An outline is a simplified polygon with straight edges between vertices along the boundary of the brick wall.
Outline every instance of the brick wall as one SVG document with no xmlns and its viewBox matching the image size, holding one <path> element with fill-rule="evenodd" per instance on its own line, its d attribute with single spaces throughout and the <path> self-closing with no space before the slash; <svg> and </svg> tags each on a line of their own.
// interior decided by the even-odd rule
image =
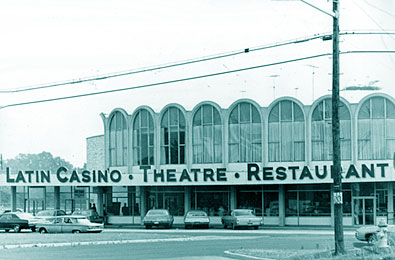
<svg viewBox="0 0 395 260">
<path fill-rule="evenodd" d="M 104 135 L 100 135 L 98 136 L 94 136 L 86 138 L 87 158 L 87 170 L 105 170 L 105 162 L 104 141 Z"/>
</svg>

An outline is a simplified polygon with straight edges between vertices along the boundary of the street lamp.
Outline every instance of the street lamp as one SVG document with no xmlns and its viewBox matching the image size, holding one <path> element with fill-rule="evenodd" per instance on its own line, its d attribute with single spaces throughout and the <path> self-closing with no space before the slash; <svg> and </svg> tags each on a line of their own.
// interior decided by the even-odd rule
<svg viewBox="0 0 395 260">
<path fill-rule="evenodd" d="M 276 89 L 275 79 L 281 75 L 274 74 L 274 75 L 267 76 L 273 78 L 273 99 L 275 99 L 275 87 Z"/>
<path fill-rule="evenodd" d="M 314 102 L 314 85 L 315 73 L 315 69 L 319 68 L 320 67 L 316 66 L 310 64 L 305 65 L 308 66 L 312 68 L 312 102 Z"/>
</svg>

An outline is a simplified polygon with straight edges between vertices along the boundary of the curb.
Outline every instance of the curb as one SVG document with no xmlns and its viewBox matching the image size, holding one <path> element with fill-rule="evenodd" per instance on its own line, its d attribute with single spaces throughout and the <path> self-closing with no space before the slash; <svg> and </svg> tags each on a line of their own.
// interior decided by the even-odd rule
<svg viewBox="0 0 395 260">
<path fill-rule="evenodd" d="M 277 259 L 267 258 L 256 257 L 254 256 L 246 255 L 238 253 L 236 253 L 229 251 L 224 251 L 224 254 L 236 256 L 252 259 L 261 260 L 275 260 Z"/>
<path fill-rule="evenodd" d="M 172 238 L 150 239 L 123 240 L 94 241 L 72 242 L 47 243 L 28 244 L 0 245 L 0 250 L 3 249 L 31 248 L 53 247 L 74 246 L 101 245 L 120 244 L 129 244 L 146 243 L 169 242 L 185 242 L 190 241 L 213 240 L 222 240 L 243 239 L 242 237 L 236 237 L 238 238 L 230 237 L 206 236 L 199 237 L 192 237 Z M 243 238 L 248 239 L 256 238 L 256 236 L 247 236 Z"/>
</svg>

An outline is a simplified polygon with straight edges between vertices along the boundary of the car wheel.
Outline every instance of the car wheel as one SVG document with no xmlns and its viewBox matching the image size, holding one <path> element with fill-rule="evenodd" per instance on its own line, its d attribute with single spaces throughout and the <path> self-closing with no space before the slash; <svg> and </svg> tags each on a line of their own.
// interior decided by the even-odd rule
<svg viewBox="0 0 395 260">
<path fill-rule="evenodd" d="M 185 229 L 189 229 L 191 227 L 189 225 L 185 224 Z"/>
<path fill-rule="evenodd" d="M 48 232 L 47 231 L 45 228 L 41 228 L 39 231 L 40 234 L 44 234 Z"/>
<path fill-rule="evenodd" d="M 72 233 L 77 234 L 81 233 L 80 232 L 80 230 L 73 230 Z"/>
<path fill-rule="evenodd" d="M 9 229 L 5 229 L 5 232 L 9 232 Z"/>
<path fill-rule="evenodd" d="M 258 230 L 259 226 L 254 226 L 254 229 L 257 230 Z"/>
<path fill-rule="evenodd" d="M 368 236 L 367 240 L 369 244 L 373 244 L 376 243 L 377 239 L 377 238 L 375 234 L 372 234 Z"/>
<path fill-rule="evenodd" d="M 146 230 L 147 229 L 151 229 L 153 227 L 150 225 L 145 225 Z"/>
<path fill-rule="evenodd" d="M 13 228 L 13 230 L 15 233 L 19 233 L 20 231 L 20 225 L 14 225 Z"/>
<path fill-rule="evenodd" d="M 34 227 L 32 227 L 31 230 L 32 232 L 36 232 L 36 228 Z"/>
</svg>

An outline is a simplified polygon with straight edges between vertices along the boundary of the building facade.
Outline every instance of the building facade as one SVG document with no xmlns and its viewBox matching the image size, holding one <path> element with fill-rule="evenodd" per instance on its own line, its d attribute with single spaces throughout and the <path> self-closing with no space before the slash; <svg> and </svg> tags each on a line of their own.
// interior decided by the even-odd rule
<svg viewBox="0 0 395 260">
<path fill-rule="evenodd" d="M 331 96 L 319 97 L 312 105 L 303 105 L 297 98 L 283 97 L 275 100 L 267 107 L 260 106 L 256 101 L 249 99 L 236 100 L 228 109 L 210 101 L 201 102 L 188 112 L 181 104 L 168 104 L 158 113 L 148 106 L 138 107 L 131 115 L 122 108 L 116 108 L 108 115 L 101 114 L 104 126 L 104 135 L 88 138 L 88 169 L 82 173 L 72 173 L 66 169 L 58 170 L 56 179 L 51 182 L 52 187 L 44 187 L 44 194 L 53 192 L 54 207 L 68 206 L 60 190 L 70 189 L 71 211 L 77 206 L 76 194 L 80 194 L 80 208 L 95 202 L 100 213 L 107 215 L 109 223 L 141 223 L 141 218 L 150 208 L 167 208 L 175 217 L 175 221 L 181 223 L 183 214 L 190 209 L 204 209 L 215 223 L 220 223 L 222 215 L 233 208 L 250 208 L 263 218 L 264 225 L 333 225 L 333 180 L 331 176 L 332 154 Z M 394 214 L 394 200 L 395 98 L 385 94 L 376 93 L 365 96 L 359 103 L 351 103 L 342 97 L 339 108 L 342 170 L 344 225 L 375 224 L 377 218 L 386 217 L 390 223 Z M 16 187 L 26 189 L 27 184 L 16 182 L 17 174 L 10 177 L 17 197 Z M 43 187 L 37 182 L 30 187 Z M 93 152 L 99 155 L 89 157 Z M 96 167 L 105 167 L 102 171 Z M 93 160 L 100 160 L 94 165 Z"/>
</svg>

